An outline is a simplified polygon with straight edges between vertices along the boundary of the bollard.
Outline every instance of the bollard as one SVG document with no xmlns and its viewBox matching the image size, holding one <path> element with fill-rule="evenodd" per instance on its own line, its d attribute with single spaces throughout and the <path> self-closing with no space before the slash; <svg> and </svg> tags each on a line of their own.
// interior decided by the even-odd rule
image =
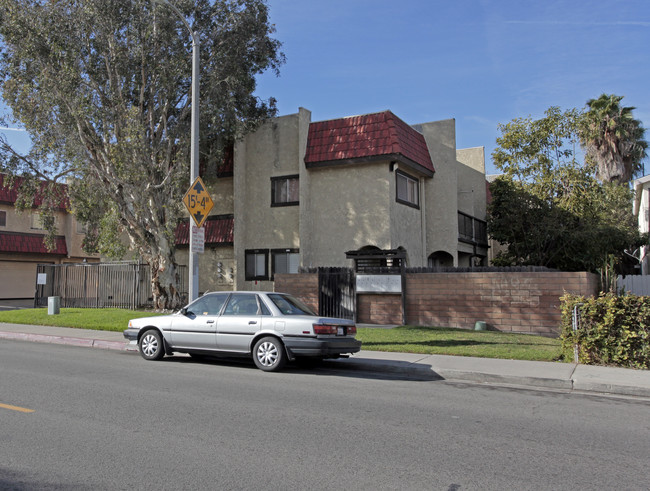
<svg viewBox="0 0 650 491">
<path fill-rule="evenodd" d="M 56 296 L 52 297 L 48 297 L 48 315 L 52 315 L 59 314 L 60 312 L 60 298 L 59 296 Z"/>
</svg>

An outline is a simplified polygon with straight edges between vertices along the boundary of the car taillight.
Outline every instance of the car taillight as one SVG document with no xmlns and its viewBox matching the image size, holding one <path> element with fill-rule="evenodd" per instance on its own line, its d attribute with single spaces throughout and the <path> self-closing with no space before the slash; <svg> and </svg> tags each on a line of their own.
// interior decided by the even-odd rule
<svg viewBox="0 0 650 491">
<path fill-rule="evenodd" d="M 314 324 L 313 327 L 314 334 L 319 335 L 355 335 L 357 331 L 355 326 L 342 326 L 322 324 Z"/>
<path fill-rule="evenodd" d="M 337 333 L 337 326 L 332 325 L 320 324 L 314 324 L 313 326 L 314 334 L 321 335 L 336 335 Z"/>
</svg>

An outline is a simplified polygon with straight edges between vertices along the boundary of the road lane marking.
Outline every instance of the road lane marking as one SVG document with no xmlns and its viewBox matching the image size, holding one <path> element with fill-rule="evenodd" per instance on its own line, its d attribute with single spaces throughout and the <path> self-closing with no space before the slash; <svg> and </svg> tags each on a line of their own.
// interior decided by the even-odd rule
<svg viewBox="0 0 650 491">
<path fill-rule="evenodd" d="M 34 410 L 16 406 L 0 403 L 0 408 L 2 408 L 17 411 L 19 412 L 30 413 L 34 412 Z"/>
</svg>

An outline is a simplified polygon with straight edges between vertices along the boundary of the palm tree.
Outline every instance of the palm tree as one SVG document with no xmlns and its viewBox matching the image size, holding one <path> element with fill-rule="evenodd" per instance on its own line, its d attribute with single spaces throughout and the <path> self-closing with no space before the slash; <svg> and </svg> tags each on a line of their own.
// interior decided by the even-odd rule
<svg viewBox="0 0 650 491">
<path fill-rule="evenodd" d="M 645 130 L 639 121 L 633 118 L 632 112 L 635 107 L 622 107 L 620 103 L 623 97 L 614 95 L 603 94 L 597 99 L 590 99 L 586 105 L 589 109 L 585 112 L 581 122 L 580 141 L 582 146 L 585 150 L 587 162 L 596 166 L 597 178 L 603 182 L 610 182 L 627 183 L 642 169 L 641 161 L 646 157 L 646 151 L 648 144 L 644 139 Z"/>
</svg>

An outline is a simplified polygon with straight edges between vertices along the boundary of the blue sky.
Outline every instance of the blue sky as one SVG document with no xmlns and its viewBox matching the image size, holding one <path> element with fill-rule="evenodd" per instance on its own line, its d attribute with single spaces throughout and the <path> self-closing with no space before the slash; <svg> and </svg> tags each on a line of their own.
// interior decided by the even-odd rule
<svg viewBox="0 0 650 491">
<path fill-rule="evenodd" d="M 646 0 L 503 0 L 334 0 L 322 1 L 268 0 L 277 38 L 282 41 L 287 60 L 279 78 L 266 74 L 259 79 L 258 95 L 277 97 L 280 114 L 291 114 L 304 107 L 312 111 L 312 120 L 317 121 L 389 109 L 409 124 L 455 118 L 458 148 L 485 146 L 488 173 L 495 172 L 490 156 L 496 144 L 499 123 L 506 123 L 517 117 L 540 117 L 548 106 L 583 107 L 586 101 L 605 92 L 624 96 L 623 105 L 636 107 L 635 116 L 650 128 L 650 1 Z"/>
<path fill-rule="evenodd" d="M 263 98 L 275 96 L 281 115 L 296 113 L 301 106 L 311 110 L 313 122 L 389 109 L 409 124 L 455 118 L 458 148 L 485 146 L 487 173 L 495 172 L 490 156 L 495 146 L 499 123 L 506 123 L 517 117 L 540 117 L 548 106 L 583 107 L 587 100 L 606 92 L 624 96 L 623 104 L 636 107 L 635 117 L 650 127 L 650 0 L 318 0 L 268 0 L 277 37 L 282 43 L 287 60 L 278 79 L 270 73 L 259 77 L 258 95 Z M 17 131 L 3 130 L 14 141 L 24 141 L 24 135 Z"/>
</svg>

